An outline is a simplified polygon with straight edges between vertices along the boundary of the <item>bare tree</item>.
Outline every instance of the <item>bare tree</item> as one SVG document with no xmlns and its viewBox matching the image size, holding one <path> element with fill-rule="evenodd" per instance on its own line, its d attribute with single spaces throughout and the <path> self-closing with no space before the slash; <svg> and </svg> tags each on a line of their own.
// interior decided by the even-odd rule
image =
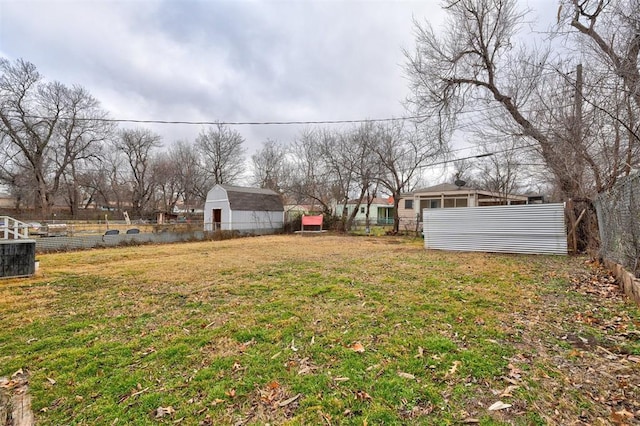
<svg viewBox="0 0 640 426">
<path fill-rule="evenodd" d="M 506 203 L 507 197 L 517 193 L 522 187 L 520 179 L 520 175 L 522 168 L 521 153 L 516 149 L 519 145 L 518 140 L 508 140 L 501 144 L 498 153 L 481 158 L 477 180 L 481 189 L 489 191 L 499 195 L 502 200 Z"/>
<path fill-rule="evenodd" d="M 418 177 L 420 169 L 442 154 L 443 146 L 439 142 L 438 138 L 432 137 L 415 127 L 407 128 L 401 123 L 394 123 L 389 125 L 377 125 L 375 137 L 371 139 L 371 149 L 375 156 L 380 167 L 380 171 L 375 178 L 379 184 L 391 194 L 394 200 L 394 222 L 393 231 L 398 233 L 400 219 L 398 209 L 401 193 L 411 190 Z"/>
<path fill-rule="evenodd" d="M 201 165 L 200 157 L 194 144 L 184 141 L 178 141 L 168 149 L 168 156 L 170 160 L 174 165 L 178 186 L 185 209 L 189 210 L 203 205 L 206 198 L 207 192 L 211 189 L 211 185 L 206 176 Z"/>
<path fill-rule="evenodd" d="M 243 147 L 244 139 L 240 133 L 220 123 L 214 126 L 202 131 L 195 141 L 199 151 L 202 155 L 203 169 L 213 184 L 234 184 L 238 182 L 244 174 L 244 160 L 245 150 Z"/>
<path fill-rule="evenodd" d="M 180 177 L 180 165 L 172 159 L 167 152 L 161 152 L 154 157 L 152 163 L 153 170 L 152 174 L 158 195 L 159 207 L 162 211 L 168 212 L 172 212 L 183 195 L 184 191 Z"/>
<path fill-rule="evenodd" d="M 108 115 L 99 107 L 99 102 L 80 86 L 68 87 L 58 82 L 44 82 L 33 64 L 20 59 L 12 63 L 5 59 L 0 59 L 0 133 L 5 157 L 0 166 L 0 178 L 6 182 L 11 182 L 13 176 L 29 171 L 35 184 L 38 200 L 37 205 L 44 217 L 48 216 L 66 173 L 72 165 L 87 160 L 95 155 L 94 147 L 107 139 L 113 127 L 110 123 L 104 120 Z"/>
<path fill-rule="evenodd" d="M 115 148 L 125 156 L 128 166 L 130 190 L 130 201 L 132 208 L 132 215 L 140 217 L 154 207 L 149 204 L 154 196 L 155 186 L 153 164 L 154 149 L 161 147 L 161 137 L 147 129 L 137 128 L 139 129 L 129 129 L 120 131 L 119 137 L 115 142 Z"/>
<path fill-rule="evenodd" d="M 331 214 L 333 197 L 332 190 L 333 175 L 326 165 L 321 153 L 321 149 L 318 143 L 317 131 L 310 129 L 304 129 L 291 146 L 291 164 L 292 170 L 291 179 L 287 186 L 286 193 L 297 203 L 309 203 L 318 204 L 325 214 Z"/>
<path fill-rule="evenodd" d="M 623 82 L 628 92 L 638 108 L 640 108 L 640 64 L 639 60 L 640 48 L 640 0 L 564 0 L 561 6 L 566 7 L 565 20 L 569 21 L 570 25 L 590 40 L 592 48 L 604 56 L 607 60 L 607 64 Z"/>
<path fill-rule="evenodd" d="M 283 190 L 290 175 L 290 166 L 287 159 L 287 148 L 278 142 L 270 139 L 263 142 L 262 148 L 253 154 L 251 158 L 253 166 L 253 183 L 261 188 L 267 188 L 279 192 Z"/>
<path fill-rule="evenodd" d="M 562 199 L 573 198 L 588 198 L 612 183 L 629 153 L 636 152 L 636 143 L 625 142 L 620 136 L 620 129 L 625 128 L 631 134 L 637 134 L 637 124 L 630 125 L 624 116 L 635 116 L 623 107 L 625 100 L 623 96 L 607 96 L 607 79 L 591 64 L 585 76 L 581 67 L 569 61 L 551 63 L 549 49 L 531 50 L 519 44 L 516 37 L 525 16 L 514 0 L 454 0 L 444 3 L 450 19 L 443 36 L 439 38 L 428 23 L 416 25 L 417 48 L 414 53 L 405 52 L 408 59 L 407 69 L 413 89 L 411 103 L 420 113 L 438 118 L 442 136 L 447 137 L 456 127 L 460 112 L 480 111 L 477 128 L 493 127 L 497 134 L 520 137 L 522 143 L 515 149 L 534 148 L 551 172 Z M 598 38 L 595 24 L 609 6 L 607 1 L 567 1 L 571 25 L 595 40 L 631 92 L 637 93 L 637 53 L 632 30 L 627 32 L 623 43 L 628 48 L 620 50 L 604 49 L 603 40 L 610 40 L 613 44 L 616 37 Z M 618 20 L 627 22 L 627 28 L 637 24 L 638 8 L 622 8 L 627 14 L 618 14 Z M 609 25 L 610 31 L 619 31 L 616 25 Z M 617 132 L 616 141 L 609 136 Z M 478 138 L 487 144 L 487 138 Z"/>
</svg>

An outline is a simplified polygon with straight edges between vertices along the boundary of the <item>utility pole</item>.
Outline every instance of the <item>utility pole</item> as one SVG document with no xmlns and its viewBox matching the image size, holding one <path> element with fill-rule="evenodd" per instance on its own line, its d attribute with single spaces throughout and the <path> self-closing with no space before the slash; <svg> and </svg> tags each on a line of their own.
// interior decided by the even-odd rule
<svg viewBox="0 0 640 426">
<path fill-rule="evenodd" d="M 574 135 L 575 139 L 574 143 L 575 143 L 577 147 L 581 145 L 582 137 L 583 115 L 582 116 L 583 93 L 583 68 L 581 63 L 576 66 L 576 78 L 574 100 Z"/>
</svg>

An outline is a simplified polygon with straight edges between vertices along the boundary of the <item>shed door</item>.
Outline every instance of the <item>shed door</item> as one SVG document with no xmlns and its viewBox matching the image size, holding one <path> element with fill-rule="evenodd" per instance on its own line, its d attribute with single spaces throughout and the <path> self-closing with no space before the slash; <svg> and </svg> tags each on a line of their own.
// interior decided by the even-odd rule
<svg viewBox="0 0 640 426">
<path fill-rule="evenodd" d="M 220 209 L 213 209 L 212 211 L 213 225 L 213 230 L 220 230 L 221 228 L 221 214 L 222 210 Z"/>
</svg>

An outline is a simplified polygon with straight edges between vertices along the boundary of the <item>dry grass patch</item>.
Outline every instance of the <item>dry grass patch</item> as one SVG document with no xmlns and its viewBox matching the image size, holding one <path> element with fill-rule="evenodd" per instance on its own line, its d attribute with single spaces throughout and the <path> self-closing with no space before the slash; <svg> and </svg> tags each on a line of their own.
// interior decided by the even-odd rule
<svg viewBox="0 0 640 426">
<path fill-rule="evenodd" d="M 484 424 L 610 423 L 624 417 L 628 423 L 640 418 L 637 387 L 640 316 L 637 308 L 610 291 L 605 295 L 580 291 L 575 278 L 595 276 L 579 259 L 533 256 L 427 252 L 420 241 L 390 238 L 323 237 L 277 236 L 157 246 L 128 247 L 41 255 L 41 270 L 35 278 L 0 282 L 0 377 L 22 368 L 30 373 L 34 407 L 40 424 L 286 424 L 451 424 L 477 420 Z M 488 410 L 496 401 L 503 401 L 501 410 Z"/>
</svg>

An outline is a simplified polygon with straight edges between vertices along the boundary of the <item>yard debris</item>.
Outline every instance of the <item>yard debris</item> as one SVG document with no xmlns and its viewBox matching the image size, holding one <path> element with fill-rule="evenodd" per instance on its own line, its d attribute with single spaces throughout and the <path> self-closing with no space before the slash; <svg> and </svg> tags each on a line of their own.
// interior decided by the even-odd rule
<svg viewBox="0 0 640 426">
<path fill-rule="evenodd" d="M 51 385 L 55 385 L 56 384 L 56 380 L 53 379 L 49 377 L 46 378 L 46 379 Z"/>
<path fill-rule="evenodd" d="M 417 359 L 419 358 L 422 358 L 424 355 L 424 350 L 420 345 L 418 348 L 418 353 L 413 357 Z"/>
<path fill-rule="evenodd" d="M 462 363 L 458 360 L 454 361 L 452 366 L 448 371 L 445 376 L 447 378 L 454 375 L 461 364 Z"/>
<path fill-rule="evenodd" d="M 509 385 L 501 392 L 499 396 L 502 398 L 513 397 L 512 392 L 515 390 L 519 389 L 519 386 L 515 385 Z"/>
<path fill-rule="evenodd" d="M 294 396 L 283 401 L 278 402 L 277 406 L 278 405 L 280 407 L 284 407 L 290 404 L 298 399 L 303 395 L 299 393 L 298 394 Z"/>
<path fill-rule="evenodd" d="M 175 409 L 171 406 L 166 406 L 168 407 L 159 407 L 156 409 L 155 416 L 157 418 L 162 418 L 165 416 L 171 416 L 175 413 Z"/>
<path fill-rule="evenodd" d="M 407 379 L 414 380 L 416 379 L 415 375 L 409 373 L 403 372 L 399 372 L 396 374 L 400 377 Z"/>
<path fill-rule="evenodd" d="M 361 390 L 357 390 L 355 393 L 355 396 L 357 400 L 361 400 L 363 401 L 368 400 L 372 400 L 372 397 L 366 392 Z"/>
<path fill-rule="evenodd" d="M 506 409 L 512 407 L 512 405 L 510 404 L 505 403 L 501 401 L 498 401 L 494 403 L 488 408 L 488 411 L 496 411 Z"/>
<path fill-rule="evenodd" d="M 617 411 L 612 411 L 611 420 L 615 423 L 620 425 L 624 425 L 635 417 L 634 414 L 624 409 Z"/>
<path fill-rule="evenodd" d="M 299 366 L 298 375 L 302 375 L 309 374 L 313 372 L 314 369 L 315 371 L 318 367 L 313 364 L 310 360 L 309 357 L 301 358 L 298 362 Z"/>
<path fill-rule="evenodd" d="M 35 424 L 35 417 L 31 408 L 31 397 L 28 392 L 29 388 L 29 372 L 22 369 L 20 369 L 11 375 L 10 380 L 5 377 L 0 377 L 0 418 L 1 424 L 11 424 L 23 426 L 31 426 Z"/>
<path fill-rule="evenodd" d="M 354 352 L 361 353 L 365 352 L 365 349 L 362 343 L 360 342 L 355 342 L 351 347 L 350 345 L 350 350 L 351 348 Z"/>
</svg>

